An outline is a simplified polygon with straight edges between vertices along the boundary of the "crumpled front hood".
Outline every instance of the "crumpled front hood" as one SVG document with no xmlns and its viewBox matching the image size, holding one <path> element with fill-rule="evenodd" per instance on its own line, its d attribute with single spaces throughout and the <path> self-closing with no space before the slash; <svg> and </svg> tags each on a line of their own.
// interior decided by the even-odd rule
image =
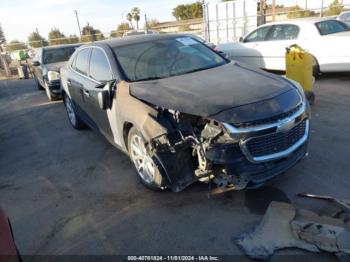
<svg viewBox="0 0 350 262">
<path fill-rule="evenodd" d="M 300 102 L 300 96 L 297 95 L 297 91 L 291 83 L 279 76 L 274 75 L 258 69 L 253 69 L 239 63 L 231 62 L 231 63 L 211 69 L 183 75 L 157 80 L 131 83 L 130 89 L 131 95 L 152 104 L 169 109 L 173 109 L 184 113 L 206 117 L 216 118 L 221 121 L 233 123 L 237 121 L 244 121 L 245 116 L 241 116 L 244 110 L 239 110 L 234 114 L 228 114 L 223 112 L 237 108 L 242 108 L 247 105 L 256 104 L 265 109 L 263 111 L 266 116 L 261 115 L 258 108 L 253 111 L 249 110 L 255 115 L 248 114 L 249 121 L 253 118 L 257 117 L 258 119 L 268 117 L 281 111 L 284 112 L 290 109 L 284 107 L 279 103 L 274 100 L 280 96 L 283 96 L 283 100 L 291 96 L 290 102 L 294 106 Z"/>
<path fill-rule="evenodd" d="M 59 72 L 61 67 L 62 67 L 68 62 L 64 61 L 62 62 L 53 63 L 49 64 L 46 64 L 46 66 L 49 72 L 50 71 L 54 71 Z"/>
</svg>

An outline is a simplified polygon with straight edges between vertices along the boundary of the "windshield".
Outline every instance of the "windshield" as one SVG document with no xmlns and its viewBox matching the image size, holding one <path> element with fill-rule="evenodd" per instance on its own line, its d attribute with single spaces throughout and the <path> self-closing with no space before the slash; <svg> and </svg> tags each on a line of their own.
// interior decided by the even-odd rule
<svg viewBox="0 0 350 262">
<path fill-rule="evenodd" d="M 68 47 L 57 48 L 51 49 L 45 49 L 43 52 L 43 63 L 46 64 L 61 62 L 68 61 L 71 56 L 74 52 L 76 50 L 77 46 L 70 46 Z"/>
<path fill-rule="evenodd" d="M 227 63 L 227 61 L 209 48 L 190 37 L 177 37 L 179 38 L 163 39 L 135 44 L 121 47 L 117 47 L 113 49 L 124 72 L 129 81 L 139 81 L 164 78 L 207 69 L 219 66 Z"/>
<path fill-rule="evenodd" d="M 316 27 L 317 27 L 321 35 L 327 35 L 341 32 L 348 31 L 349 31 L 350 28 L 345 24 L 342 22 L 335 20 L 326 20 L 328 21 L 324 21 L 316 23 Z"/>
</svg>

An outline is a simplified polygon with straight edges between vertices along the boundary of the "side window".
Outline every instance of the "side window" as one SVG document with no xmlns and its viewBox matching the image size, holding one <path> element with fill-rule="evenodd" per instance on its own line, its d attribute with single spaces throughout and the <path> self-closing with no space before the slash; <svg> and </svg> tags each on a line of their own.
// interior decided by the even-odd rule
<svg viewBox="0 0 350 262">
<path fill-rule="evenodd" d="M 339 18 L 341 21 L 349 22 L 350 20 L 350 13 L 344 13 L 340 15 Z"/>
<path fill-rule="evenodd" d="M 328 20 L 324 21 L 316 23 L 316 27 L 317 27 L 321 35 L 325 35 L 337 33 L 347 31 L 349 30 L 349 27 L 344 23 L 340 21 L 334 20 Z"/>
<path fill-rule="evenodd" d="M 270 33 L 268 37 L 268 40 L 276 41 L 281 40 L 292 40 L 297 38 L 299 33 L 299 27 L 295 25 L 275 25 Z"/>
<path fill-rule="evenodd" d="M 77 54 L 77 55 L 75 59 L 75 66 L 74 68 L 79 72 L 83 74 L 87 75 L 88 69 L 88 62 L 90 50 L 91 49 L 87 48 L 82 50 Z"/>
<path fill-rule="evenodd" d="M 90 62 L 90 68 L 89 72 L 91 77 L 96 80 L 101 82 L 111 80 L 112 76 L 111 75 L 111 70 L 106 56 L 102 50 L 93 47 Z"/>
<path fill-rule="evenodd" d="M 262 27 L 254 31 L 245 38 L 244 42 L 253 42 L 264 41 L 271 27 L 272 26 L 264 26 L 266 27 Z"/>
<path fill-rule="evenodd" d="M 72 68 L 76 69 L 76 62 L 77 56 L 76 54 L 72 60 L 71 65 Z"/>
<path fill-rule="evenodd" d="M 344 19 L 345 22 L 350 22 L 350 13 L 347 13 L 345 17 L 345 21 Z"/>
</svg>

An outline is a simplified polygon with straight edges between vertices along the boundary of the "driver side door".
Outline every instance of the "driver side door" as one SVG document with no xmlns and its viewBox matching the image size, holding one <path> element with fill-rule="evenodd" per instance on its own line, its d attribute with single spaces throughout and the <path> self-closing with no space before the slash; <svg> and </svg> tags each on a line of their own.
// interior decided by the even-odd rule
<svg viewBox="0 0 350 262">
<path fill-rule="evenodd" d="M 112 72 L 109 59 L 103 49 L 98 47 L 92 47 L 91 55 L 90 58 L 88 79 L 86 83 L 83 88 L 83 93 L 84 107 L 90 119 L 94 122 L 94 126 L 105 136 L 110 140 L 114 141 L 115 140 L 112 129 L 112 126 L 115 121 L 115 115 L 110 112 L 110 109 L 102 110 L 99 105 L 98 97 L 99 93 L 103 90 L 103 87 L 99 87 L 100 84 L 111 80 L 115 78 Z"/>
</svg>

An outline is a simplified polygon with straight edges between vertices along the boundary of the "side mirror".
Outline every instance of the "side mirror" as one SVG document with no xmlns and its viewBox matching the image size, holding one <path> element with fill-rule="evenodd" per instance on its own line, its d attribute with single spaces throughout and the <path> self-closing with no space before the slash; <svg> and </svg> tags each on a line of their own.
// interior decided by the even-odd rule
<svg viewBox="0 0 350 262">
<path fill-rule="evenodd" d="M 243 36 L 242 38 L 241 36 L 239 39 L 239 42 L 243 42 L 244 40 Z"/>
<path fill-rule="evenodd" d="M 100 109 L 104 110 L 108 110 L 106 109 L 110 108 L 110 94 L 108 90 L 102 90 L 98 93 L 97 97 Z"/>
<path fill-rule="evenodd" d="M 34 66 L 40 66 L 40 62 L 38 61 L 33 61 L 31 65 Z"/>
<path fill-rule="evenodd" d="M 102 110 L 106 110 L 112 107 L 112 100 L 114 95 L 114 89 L 116 82 L 116 80 L 112 80 L 101 83 L 95 86 L 95 88 L 100 89 L 102 90 L 98 92 L 97 97 L 99 105 L 99 106 Z"/>
</svg>

